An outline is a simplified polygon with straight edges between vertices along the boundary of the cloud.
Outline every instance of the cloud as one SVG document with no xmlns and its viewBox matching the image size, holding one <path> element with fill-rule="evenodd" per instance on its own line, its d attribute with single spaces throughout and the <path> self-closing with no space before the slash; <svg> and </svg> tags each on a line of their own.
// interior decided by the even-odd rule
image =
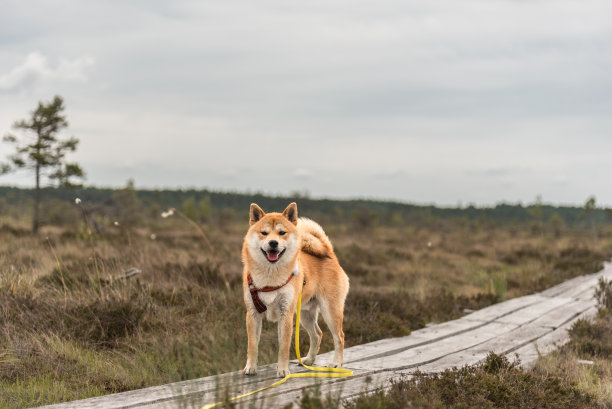
<svg viewBox="0 0 612 409">
<path fill-rule="evenodd" d="M 302 179 L 308 179 L 312 177 L 314 173 L 310 170 L 305 168 L 298 168 L 294 170 L 293 175 L 295 178 Z"/>
<path fill-rule="evenodd" d="M 86 71 L 94 62 L 93 58 L 85 56 L 78 57 L 72 60 L 61 59 L 55 68 L 50 65 L 46 56 L 37 51 L 28 54 L 23 63 L 15 67 L 6 74 L 0 76 L 0 91 L 8 92 L 15 91 L 32 87 L 36 82 L 50 80 L 54 81 L 85 82 L 88 80 Z"/>
<path fill-rule="evenodd" d="M 308 189 L 315 196 L 374 196 L 443 203 L 531 200 L 540 192 L 546 200 L 582 203 L 587 194 L 597 194 L 598 201 L 612 202 L 607 175 L 611 174 L 612 126 L 612 58 L 609 52 L 612 3 L 608 0 L 504 1 L 354 0 L 315 0 L 303 2 L 229 0 L 222 2 L 139 0 L 127 2 L 5 0 L 0 18 L 0 134 L 38 102 L 58 93 L 65 98 L 72 133 L 82 141 L 75 155 L 90 174 L 89 183 L 121 186 L 129 176 L 146 186 L 206 186 L 218 189 L 264 190 L 274 193 Z M 282 175 L 271 188 L 270 175 L 281 170 Z M 295 155 L 275 155 L 277 145 Z M 274 160 L 258 161 L 259 153 L 268 153 Z"/>
</svg>

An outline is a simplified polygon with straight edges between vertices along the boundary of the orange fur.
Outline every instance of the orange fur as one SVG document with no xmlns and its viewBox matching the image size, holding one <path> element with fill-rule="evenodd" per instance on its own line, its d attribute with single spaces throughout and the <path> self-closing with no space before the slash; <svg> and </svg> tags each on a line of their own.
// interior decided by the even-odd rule
<svg viewBox="0 0 612 409">
<path fill-rule="evenodd" d="M 256 372 L 259 338 L 263 316 L 272 321 L 278 321 L 279 343 L 278 366 L 278 376 L 285 377 L 289 372 L 288 365 L 290 344 L 293 332 L 293 321 L 297 303 L 297 295 L 304 281 L 302 292 L 302 314 L 301 321 L 310 338 L 310 349 L 303 363 L 309 365 L 313 363 L 320 345 L 322 333 L 317 322 L 319 311 L 332 332 L 335 354 L 330 366 L 341 367 L 343 358 L 344 336 L 342 329 L 344 305 L 349 286 L 349 279 L 339 264 L 330 241 L 320 225 L 309 219 L 297 218 L 297 204 L 291 203 L 283 213 L 266 213 L 254 203 L 250 207 L 250 227 L 245 237 L 242 251 L 243 271 L 243 288 L 244 300 L 247 308 L 246 323 L 248 339 L 247 363 L 244 369 L 244 374 L 252 374 Z M 268 309 L 265 313 L 258 313 L 255 308 L 249 290 L 247 277 L 250 273 L 255 288 L 282 285 L 293 272 L 297 264 L 297 275 L 282 288 L 268 293 L 259 293 L 260 298 Z M 277 242 L 280 254 L 277 261 L 271 262 L 268 253 L 272 241 Z"/>
</svg>

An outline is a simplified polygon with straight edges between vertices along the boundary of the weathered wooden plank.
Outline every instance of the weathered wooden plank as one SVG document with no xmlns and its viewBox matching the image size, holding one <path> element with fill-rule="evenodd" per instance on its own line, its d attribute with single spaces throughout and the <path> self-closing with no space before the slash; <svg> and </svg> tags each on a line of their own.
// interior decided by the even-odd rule
<svg viewBox="0 0 612 409">
<path fill-rule="evenodd" d="M 361 392 L 375 389 L 387 385 L 393 379 L 398 379 L 402 376 L 391 372 L 382 372 L 369 376 L 358 376 L 351 378 L 338 379 L 333 381 L 323 381 L 312 379 L 306 384 L 283 391 L 274 390 L 266 394 L 261 394 L 243 403 L 244 407 L 268 408 L 269 407 L 283 407 L 289 404 L 298 402 L 302 395 L 305 388 L 309 388 L 313 390 L 317 388 L 323 396 L 329 395 L 344 399 L 359 395 Z M 145 409 L 168 409 L 167 407 L 159 406 L 148 407 Z M 201 406 L 187 406 L 187 408 L 193 409 L 197 409 Z"/>
<path fill-rule="evenodd" d="M 555 349 L 569 341 L 569 335 L 567 331 L 578 319 L 591 319 L 597 314 L 597 308 L 592 306 L 556 329 L 532 342 L 517 349 L 507 355 L 510 360 L 516 356 L 519 357 L 523 366 L 528 368 L 532 366 L 540 355 L 545 355 L 551 352 Z"/>
<path fill-rule="evenodd" d="M 597 309 L 592 304 L 585 309 L 585 302 L 576 302 L 582 311 L 578 314 L 574 314 L 555 329 L 540 326 L 546 317 L 542 317 L 542 321 L 537 320 L 475 346 L 444 357 L 427 365 L 419 366 L 418 369 L 425 372 L 436 372 L 453 367 L 474 364 L 482 360 L 491 352 L 513 356 L 516 352 L 522 360 L 532 358 L 527 356 L 532 350 L 536 352 L 536 347 L 544 354 L 549 353 L 554 347 L 555 342 L 568 339 L 567 330 L 577 319 L 593 316 Z M 568 317 L 566 312 L 563 318 Z"/>
<path fill-rule="evenodd" d="M 566 298 L 543 298 L 542 301 L 532 304 L 526 307 L 496 319 L 496 322 L 506 323 L 520 325 L 530 322 L 573 300 Z"/>
<path fill-rule="evenodd" d="M 563 293 L 564 297 L 572 298 L 576 298 L 582 296 L 586 294 L 590 294 L 591 298 L 593 296 L 594 290 L 597 285 L 600 276 L 596 277 L 598 278 L 593 278 L 582 283 L 581 283 L 570 290 Z"/>
<path fill-rule="evenodd" d="M 456 320 L 430 325 L 424 328 L 413 331 L 408 336 L 384 339 L 365 344 L 354 346 L 345 350 L 345 363 L 355 362 L 400 352 L 409 348 L 435 342 L 450 336 L 478 328 L 495 319 L 511 312 L 524 308 L 532 303 L 546 301 L 537 295 L 524 297 L 522 302 L 513 299 L 503 303 L 497 304 L 475 312 Z M 333 351 L 318 355 L 317 360 L 318 364 L 326 364 L 333 355 Z M 487 319 L 480 321 L 479 316 Z"/>
<path fill-rule="evenodd" d="M 555 329 L 563 325 L 585 311 L 593 307 L 595 303 L 593 299 L 587 300 L 571 300 L 565 304 L 558 307 L 548 312 L 544 315 L 534 320 L 531 325 L 533 325 Z"/>
<path fill-rule="evenodd" d="M 595 287 L 600 277 L 603 277 L 608 280 L 612 278 L 612 263 L 608 262 L 604 262 L 604 268 L 597 273 L 576 277 L 541 292 L 540 294 L 544 296 L 553 297 L 563 296 L 568 298 L 582 296 L 585 291 L 588 291 Z"/>
<path fill-rule="evenodd" d="M 371 375 L 357 370 L 354 377 L 337 379 L 315 378 L 292 379 L 281 385 L 256 395 L 237 401 L 250 407 L 277 407 L 293 401 L 301 396 L 304 388 L 311 388 L 318 387 L 323 393 L 344 391 L 352 395 L 357 394 L 362 390 L 361 386 L 367 385 L 371 387 L 375 387 L 385 382 L 391 377 L 397 375 L 390 371 Z M 219 400 L 218 392 L 223 393 L 223 386 L 213 394 L 206 394 L 196 391 L 186 392 L 186 394 L 177 398 L 180 403 L 173 401 L 163 401 L 153 402 L 137 407 L 148 409 L 187 408 L 200 408 L 205 405 Z M 251 390 L 232 389 L 229 395 L 234 396 Z"/>
<path fill-rule="evenodd" d="M 360 346 L 352 347 L 345 352 L 345 362 L 348 364 L 361 361 L 395 354 L 411 348 L 434 343 L 443 339 L 469 331 L 477 329 L 487 323 L 474 320 L 457 319 L 456 320 L 430 326 L 414 331 L 409 335 L 404 337 L 387 339 L 385 343 L 377 341 Z M 332 352 L 320 355 L 321 362 L 326 363 L 332 355 Z"/>
<path fill-rule="evenodd" d="M 138 407 L 144 404 L 167 401 L 181 395 L 188 395 L 196 392 L 214 395 L 218 389 L 220 385 L 243 385 L 248 388 L 256 389 L 262 385 L 276 381 L 276 365 L 268 365 L 259 368 L 257 377 L 246 377 L 239 371 L 215 376 L 211 376 L 188 381 L 179 382 L 109 395 L 101 396 L 78 401 L 50 405 L 41 407 L 47 409 L 118 409 Z M 295 367 L 294 372 L 305 371 L 302 367 Z"/>
<path fill-rule="evenodd" d="M 374 359 L 351 363 L 351 368 L 366 370 L 395 370 L 422 365 L 449 354 L 478 344 L 495 337 L 516 327 L 515 325 L 498 323 L 494 322 L 481 327 L 476 330 L 463 333 L 443 339 L 437 342 L 409 349 L 395 354 Z"/>
<path fill-rule="evenodd" d="M 500 354 L 505 354 L 510 352 L 518 346 L 524 345 L 552 331 L 552 329 L 528 325 L 516 328 L 501 335 L 474 346 L 443 357 L 435 361 L 418 367 L 419 370 L 429 373 L 434 372 L 439 372 L 449 368 L 475 364 L 485 358 L 491 351 Z"/>
<path fill-rule="evenodd" d="M 555 286 L 549 288 L 539 293 L 543 296 L 552 297 L 563 296 L 564 292 L 566 292 L 587 281 L 591 280 L 594 277 L 591 275 L 585 275 L 581 276 L 575 277 L 562 283 Z"/>
<path fill-rule="evenodd" d="M 527 296 L 511 299 L 474 312 L 464 317 L 466 319 L 488 322 L 496 320 L 506 315 L 527 307 L 533 304 L 550 299 L 537 294 L 533 294 Z"/>
<path fill-rule="evenodd" d="M 388 387 L 392 380 L 398 380 L 406 376 L 404 375 L 387 371 L 367 376 L 362 376 L 333 382 L 313 383 L 309 385 L 310 389 L 318 388 L 322 396 L 326 396 L 330 395 L 339 399 L 349 399 L 357 396 L 364 392 Z M 302 395 L 304 387 L 293 390 L 280 394 L 264 397 L 259 397 L 254 400 L 254 407 L 283 407 L 291 403 L 298 403 Z"/>
<path fill-rule="evenodd" d="M 576 299 L 584 300 L 589 299 L 593 299 L 594 295 L 594 291 L 598 284 L 599 278 L 603 278 L 608 281 L 612 280 L 612 269 L 608 269 L 603 271 L 597 275 L 596 279 L 593 279 L 594 283 L 592 288 L 586 288 L 580 293 L 573 292 L 575 293 L 571 295 Z"/>
</svg>

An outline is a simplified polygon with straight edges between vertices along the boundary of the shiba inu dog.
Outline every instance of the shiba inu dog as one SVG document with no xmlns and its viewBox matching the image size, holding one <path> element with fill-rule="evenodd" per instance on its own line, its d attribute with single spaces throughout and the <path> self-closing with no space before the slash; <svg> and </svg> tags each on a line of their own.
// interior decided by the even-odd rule
<svg viewBox="0 0 612 409">
<path fill-rule="evenodd" d="M 320 347 L 322 332 L 317 322 L 319 311 L 332 334 L 334 343 L 334 357 L 328 366 L 341 367 L 343 362 L 344 334 L 342 328 L 344 305 L 349 287 L 349 278 L 339 264 L 330 241 L 320 225 L 310 219 L 298 218 L 297 203 L 292 203 L 281 213 L 266 213 L 256 204 L 250 205 L 250 227 L 245 237 L 242 250 L 244 299 L 246 306 L 246 324 L 248 339 L 247 361 L 243 373 L 249 375 L 256 373 L 258 349 L 263 317 L 278 324 L 278 334 L 279 346 L 277 375 L 282 378 L 289 374 L 289 352 L 293 331 L 294 315 L 296 311 L 298 293 L 302 287 L 301 323 L 308 333 L 310 341 L 309 352 L 303 361 L 307 366 L 313 363 Z"/>
</svg>

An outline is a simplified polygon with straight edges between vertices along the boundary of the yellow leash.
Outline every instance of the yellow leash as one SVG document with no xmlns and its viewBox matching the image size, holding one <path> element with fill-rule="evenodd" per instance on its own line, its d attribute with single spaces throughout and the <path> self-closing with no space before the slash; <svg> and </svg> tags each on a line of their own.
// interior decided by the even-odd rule
<svg viewBox="0 0 612 409">
<path fill-rule="evenodd" d="M 305 378 L 309 377 L 328 378 L 334 378 L 349 377 L 353 376 L 353 371 L 347 369 L 322 367 L 312 367 L 304 364 L 301 359 L 299 347 L 299 333 L 301 306 L 301 301 L 302 289 L 301 287 L 298 295 L 295 337 L 295 348 L 298 361 L 302 366 L 314 372 L 307 372 L 290 374 L 278 381 L 274 383 L 254 391 L 230 398 L 229 401 L 234 401 L 260 392 L 265 390 L 282 384 L 292 378 Z M 205 405 L 200 409 L 209 409 L 217 406 L 224 402 L 216 402 L 216 403 Z"/>
</svg>

